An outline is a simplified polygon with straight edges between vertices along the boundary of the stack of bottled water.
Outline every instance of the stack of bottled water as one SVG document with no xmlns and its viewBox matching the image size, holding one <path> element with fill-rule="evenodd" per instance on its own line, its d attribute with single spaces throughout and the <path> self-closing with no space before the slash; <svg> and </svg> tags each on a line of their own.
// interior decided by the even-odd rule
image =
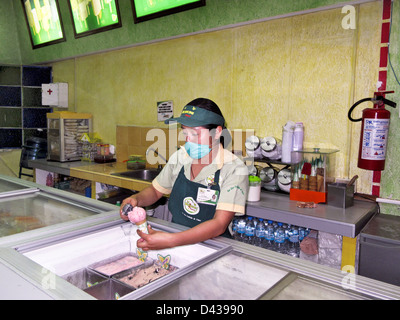
<svg viewBox="0 0 400 320">
<path fill-rule="evenodd" d="M 232 224 L 233 236 L 234 239 L 239 241 L 285 254 L 295 257 L 299 257 L 300 249 L 300 242 L 307 236 L 310 231 L 308 228 L 287 224 L 280 222 L 247 216 L 243 216 L 234 219 Z"/>
</svg>

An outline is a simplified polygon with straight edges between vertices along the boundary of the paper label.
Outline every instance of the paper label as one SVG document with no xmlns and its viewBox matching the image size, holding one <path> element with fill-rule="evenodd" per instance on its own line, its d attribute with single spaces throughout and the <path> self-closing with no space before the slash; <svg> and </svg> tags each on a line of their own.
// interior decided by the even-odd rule
<svg viewBox="0 0 400 320">
<path fill-rule="evenodd" d="M 389 123 L 390 119 L 374 119 L 364 118 L 364 128 L 362 140 L 362 149 L 361 158 L 368 160 L 385 160 L 388 133 Z"/>
</svg>

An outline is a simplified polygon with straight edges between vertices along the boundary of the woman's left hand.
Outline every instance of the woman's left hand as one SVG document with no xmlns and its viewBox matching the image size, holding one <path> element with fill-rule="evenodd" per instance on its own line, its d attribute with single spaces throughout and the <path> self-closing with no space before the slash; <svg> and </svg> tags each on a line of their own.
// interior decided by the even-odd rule
<svg viewBox="0 0 400 320">
<path fill-rule="evenodd" d="M 152 229 L 150 225 L 148 225 L 148 234 L 142 232 L 138 228 L 137 233 L 141 238 L 137 242 L 137 247 L 143 249 L 144 251 L 153 250 L 158 250 L 168 248 L 170 248 L 174 246 L 172 241 L 175 234 L 160 231 L 156 231 Z"/>
</svg>

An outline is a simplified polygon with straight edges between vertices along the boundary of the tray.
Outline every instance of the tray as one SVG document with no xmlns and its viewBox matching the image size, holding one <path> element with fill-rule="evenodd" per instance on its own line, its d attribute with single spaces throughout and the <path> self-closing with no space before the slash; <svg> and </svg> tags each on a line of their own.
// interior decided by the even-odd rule
<svg viewBox="0 0 400 320">
<path fill-rule="evenodd" d="M 110 277 L 113 275 L 125 270 L 135 268 L 143 264 L 144 263 L 140 261 L 140 263 L 134 266 L 133 267 L 131 263 L 123 263 L 122 259 L 128 260 L 131 257 L 137 259 L 138 259 L 138 255 L 131 253 L 133 252 L 127 252 L 129 253 L 125 253 L 114 256 L 98 262 L 92 264 L 88 266 L 88 268 L 104 275 L 108 277 Z M 115 271 L 111 270 L 108 268 L 102 268 L 112 263 L 116 263 L 116 269 Z M 121 263 L 117 263 L 119 260 Z"/>
<path fill-rule="evenodd" d="M 168 270 L 163 269 L 159 263 L 155 260 L 147 260 L 144 264 L 138 267 L 129 269 L 121 272 L 112 276 L 112 279 L 116 280 L 121 283 L 133 289 L 138 289 L 146 285 L 172 273 L 174 271 L 178 269 L 177 267 L 173 266 L 169 266 Z M 143 277 L 148 275 L 152 276 L 153 267 L 158 269 L 161 274 L 160 276 L 154 279 L 148 278 L 144 280 Z M 129 282 L 129 280 L 137 278 L 141 279 L 134 282 L 136 283 Z M 150 274 L 145 272 L 150 269 Z M 131 277 L 128 281 L 127 277 Z"/>
</svg>

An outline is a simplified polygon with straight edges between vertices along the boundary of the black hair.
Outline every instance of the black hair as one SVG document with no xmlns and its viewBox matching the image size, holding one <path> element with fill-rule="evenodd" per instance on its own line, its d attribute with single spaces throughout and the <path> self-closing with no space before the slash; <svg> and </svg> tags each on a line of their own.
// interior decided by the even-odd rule
<svg viewBox="0 0 400 320">
<path fill-rule="evenodd" d="M 213 112 L 217 114 L 225 119 L 220 109 L 217 104 L 213 101 L 209 99 L 205 98 L 197 98 L 188 103 L 188 105 L 193 106 L 207 110 Z M 226 127 L 226 123 L 222 127 L 223 131 L 220 140 L 220 141 L 225 149 L 230 143 L 232 139 L 232 138 L 229 132 Z M 210 124 L 208 125 L 201 126 L 203 127 L 211 131 L 211 132 L 219 126 L 214 124 Z"/>
<path fill-rule="evenodd" d="M 188 103 L 188 105 L 198 107 L 215 113 L 223 117 L 223 115 L 220 109 L 217 104 L 213 101 L 209 99 L 205 98 L 197 98 Z"/>
</svg>

